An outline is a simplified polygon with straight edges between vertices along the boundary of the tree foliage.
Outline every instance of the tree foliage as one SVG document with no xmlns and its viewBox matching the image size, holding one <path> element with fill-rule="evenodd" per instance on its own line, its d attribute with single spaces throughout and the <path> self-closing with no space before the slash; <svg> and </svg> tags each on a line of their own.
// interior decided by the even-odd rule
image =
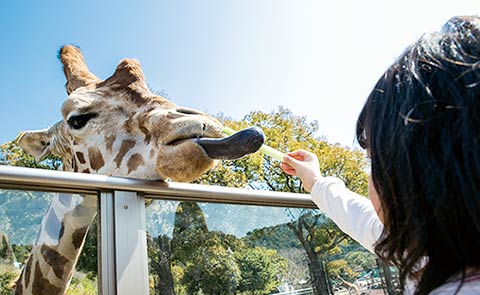
<svg viewBox="0 0 480 295">
<path fill-rule="evenodd" d="M 98 216 L 96 216 L 89 228 L 85 243 L 79 258 L 76 268 L 79 271 L 90 274 L 90 276 L 97 276 L 98 272 L 98 248 L 97 246 L 98 244 L 97 240 L 98 236 Z"/>
<path fill-rule="evenodd" d="M 295 116 L 290 110 L 280 107 L 277 111 L 266 113 L 258 111 L 251 112 L 241 120 L 236 120 L 220 116 L 220 120 L 227 126 L 237 130 L 252 126 L 260 127 L 266 135 L 266 144 L 282 152 L 287 152 L 299 149 L 309 150 L 318 155 L 321 172 L 325 175 L 336 176 L 343 180 L 348 188 L 362 195 L 366 195 L 368 178 L 365 172 L 367 164 L 364 152 L 354 149 L 345 148 L 338 144 L 330 144 L 325 139 L 317 135 L 320 131 L 317 121 L 308 122 L 305 116 Z M 299 178 L 289 176 L 282 172 L 276 160 L 257 152 L 253 154 L 234 161 L 225 161 L 198 180 L 199 183 L 238 187 L 244 187 L 249 186 L 257 189 L 290 192 L 305 192 L 302 188 Z"/>
<path fill-rule="evenodd" d="M 183 277 L 183 268 L 172 268 L 171 264 L 172 260 L 171 238 L 166 235 L 160 235 L 156 239 L 147 234 L 147 248 L 149 260 L 150 277 L 152 281 L 151 287 L 154 291 L 154 294 L 166 295 L 181 294 L 184 288 L 176 292 L 175 289 L 174 278 L 179 278 Z"/>
<path fill-rule="evenodd" d="M 206 244 L 201 247 L 190 257 L 190 261 L 186 262 L 185 275 L 182 281 L 187 287 L 187 294 L 197 294 L 200 290 L 205 294 L 226 294 L 234 294 L 238 287 L 241 278 L 239 269 L 233 253 L 227 249 L 216 239 L 212 238 L 205 240 Z"/>
<path fill-rule="evenodd" d="M 250 247 L 261 246 L 270 249 L 276 249 L 276 250 L 292 248 L 302 248 L 301 243 L 292 231 L 288 224 L 275 225 L 277 226 L 259 228 L 247 233 L 247 235 L 243 239 Z"/>
<path fill-rule="evenodd" d="M 343 180 L 349 189 L 362 195 L 367 195 L 367 162 L 363 152 L 328 143 L 326 139 L 318 136 L 319 128 L 317 122 L 308 122 L 306 117 L 296 116 L 290 111 L 280 107 L 277 111 L 266 113 L 258 111 L 252 112 L 239 121 L 221 117 L 225 125 L 234 129 L 238 130 L 251 126 L 259 126 L 266 134 L 266 144 L 280 151 L 285 152 L 301 149 L 310 150 L 318 156 L 321 171 L 324 175 L 335 176 Z M 334 223 L 322 214 L 313 214 L 308 210 L 304 210 L 307 215 L 301 214 L 292 214 L 292 222 L 288 224 L 290 229 L 296 236 L 299 243 L 306 252 L 311 279 L 315 294 L 325 294 L 329 292 L 328 282 L 326 281 L 325 266 L 329 256 L 340 251 L 340 245 L 348 240 L 347 236 L 338 229 Z M 282 172 L 277 161 L 259 153 L 251 155 L 232 162 L 224 162 L 218 167 L 202 177 L 198 182 L 225 186 L 244 187 L 248 186 L 255 189 L 289 192 L 305 193 L 299 178 L 289 176 Z M 261 236 L 269 231 L 259 229 L 251 234 L 257 235 L 256 241 L 261 241 Z"/>
<path fill-rule="evenodd" d="M 331 278 L 337 278 L 342 279 L 348 282 L 352 282 L 356 279 L 359 274 L 359 273 L 353 270 L 351 265 L 344 259 L 336 259 L 338 260 L 333 260 L 328 262 L 327 264 L 328 274 Z"/>
<path fill-rule="evenodd" d="M 241 294 L 264 294 L 274 289 L 279 284 L 279 280 L 286 268 L 286 261 L 276 251 L 261 247 L 249 248 L 245 242 L 235 236 L 216 231 L 209 231 L 202 211 L 197 203 L 181 202 L 176 210 L 175 223 L 171 245 L 171 270 L 177 294 Z M 157 251 L 151 259 L 151 263 L 157 261 L 161 251 Z M 163 291 L 158 294 L 168 294 Z"/>
<path fill-rule="evenodd" d="M 15 266 L 9 265 L 4 265 L 0 264 L 0 295 L 13 295 L 13 289 L 15 282 L 19 275 L 19 270 L 14 267 Z"/>
<path fill-rule="evenodd" d="M 287 268 L 287 263 L 286 259 L 278 255 L 276 250 L 269 249 L 262 247 L 255 247 L 253 248 L 247 248 L 243 251 L 237 253 L 237 261 L 241 274 L 242 279 L 239 287 L 239 291 L 249 294 L 267 294 L 275 290 L 280 284 L 280 278 Z"/>
<path fill-rule="evenodd" d="M 97 285 L 98 287 L 97 278 L 95 277 L 90 275 L 86 275 L 77 273 L 73 276 L 70 287 L 69 288 L 66 293 L 66 295 L 96 295 L 98 294 Z"/>
<path fill-rule="evenodd" d="M 373 254 L 367 251 L 353 251 L 351 252 L 350 252 L 345 255 L 345 259 L 347 262 L 351 267 L 355 266 L 360 268 L 363 271 L 367 272 L 372 270 L 376 268 L 377 267 L 376 260 L 376 255 Z"/>
<path fill-rule="evenodd" d="M 40 161 L 36 161 L 35 158 L 23 151 L 19 145 L 18 145 L 15 140 L 0 145 L 0 165 L 5 165 L 22 167 L 37 168 L 42 169 L 57 170 L 61 167 L 62 163 L 60 158 L 55 156 L 50 155 Z"/>
</svg>

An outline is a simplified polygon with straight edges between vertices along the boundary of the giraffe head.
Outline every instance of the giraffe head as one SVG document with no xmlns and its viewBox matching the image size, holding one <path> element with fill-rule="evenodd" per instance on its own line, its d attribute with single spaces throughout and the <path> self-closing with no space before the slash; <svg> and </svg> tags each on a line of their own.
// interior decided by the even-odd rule
<svg viewBox="0 0 480 295">
<path fill-rule="evenodd" d="M 81 52 L 77 47 L 67 45 L 61 48 L 60 55 L 67 81 L 66 88 L 68 95 L 61 109 L 63 119 L 47 129 L 23 132 L 17 139 L 20 146 L 27 152 L 39 159 L 49 154 L 60 156 L 63 160 L 65 170 L 117 176 L 124 176 L 147 179 L 171 179 L 175 181 L 188 181 L 193 180 L 215 165 L 216 160 L 211 158 L 195 138 L 222 138 L 222 124 L 214 118 L 197 110 L 178 106 L 162 97 L 152 94 L 148 88 L 140 65 L 137 61 L 128 59 L 122 60 L 111 77 L 101 80 L 89 71 Z"/>
</svg>

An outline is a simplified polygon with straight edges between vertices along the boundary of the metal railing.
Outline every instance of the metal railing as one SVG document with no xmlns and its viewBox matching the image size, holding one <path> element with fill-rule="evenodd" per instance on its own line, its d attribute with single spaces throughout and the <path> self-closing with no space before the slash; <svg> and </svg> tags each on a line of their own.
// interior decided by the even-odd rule
<svg viewBox="0 0 480 295">
<path fill-rule="evenodd" d="M 171 200 L 188 200 L 202 202 L 212 202 L 230 204 L 257 205 L 308 208 L 317 208 L 308 194 L 303 194 L 253 190 L 215 186 L 137 179 L 89 174 L 76 173 L 18 167 L 0 166 L 0 186 L 5 187 L 30 188 L 39 190 L 58 191 L 70 191 L 79 193 L 86 192 L 127 191 L 140 193 L 149 198 L 155 198 Z"/>
<path fill-rule="evenodd" d="M 98 175 L 5 166 L 0 166 L 0 188 L 60 192 L 97 194 L 99 201 L 99 294 L 103 295 L 128 294 L 149 294 L 148 275 L 145 212 L 145 198 L 232 204 L 291 207 L 302 208 L 316 208 L 309 195 L 303 194 L 272 192 L 214 186 L 136 179 Z"/>
</svg>

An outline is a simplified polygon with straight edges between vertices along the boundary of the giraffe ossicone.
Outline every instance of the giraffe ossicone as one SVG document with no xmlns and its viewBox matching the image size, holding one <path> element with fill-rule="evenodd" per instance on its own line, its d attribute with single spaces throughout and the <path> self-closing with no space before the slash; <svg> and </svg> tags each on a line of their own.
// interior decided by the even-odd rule
<svg viewBox="0 0 480 295">
<path fill-rule="evenodd" d="M 75 46 L 66 45 L 62 47 L 59 54 L 67 81 L 65 85 L 68 95 L 61 109 L 62 119 L 47 129 L 23 132 L 17 139 L 18 145 L 38 160 L 50 154 L 59 156 L 63 163 L 63 170 L 70 171 L 146 179 L 189 181 L 199 177 L 217 164 L 216 154 L 222 159 L 232 159 L 258 149 L 263 141 L 263 136 L 245 134 L 230 142 L 213 139 L 223 138 L 223 125 L 216 119 L 200 111 L 179 106 L 149 90 L 139 63 L 130 59 L 122 60 L 111 77 L 102 80 L 90 72 L 81 51 Z M 66 195 L 55 197 L 42 223 L 42 228 L 28 260 L 16 285 L 16 294 L 64 294 L 68 287 L 88 230 L 97 210 L 96 198 L 86 196 L 76 203 Z M 243 142 L 248 145 L 251 136 L 256 136 L 256 144 L 239 154 L 235 146 L 241 147 Z M 50 228 L 56 228 L 57 237 L 47 237 Z M 229 148 L 221 152 L 217 149 L 224 149 L 230 144 Z"/>
</svg>

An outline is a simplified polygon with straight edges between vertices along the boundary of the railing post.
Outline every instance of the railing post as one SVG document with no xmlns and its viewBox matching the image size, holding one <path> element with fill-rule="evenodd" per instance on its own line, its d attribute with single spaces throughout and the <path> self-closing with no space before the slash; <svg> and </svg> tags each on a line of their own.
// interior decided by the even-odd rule
<svg viewBox="0 0 480 295">
<path fill-rule="evenodd" d="M 114 214 L 113 193 L 109 192 L 100 192 L 99 206 L 100 206 L 98 218 L 99 224 L 98 238 L 99 244 L 98 248 L 99 274 L 98 280 L 99 284 L 99 290 L 98 294 L 105 295 L 116 295 L 115 262 L 114 223 Z"/>
<path fill-rule="evenodd" d="M 136 192 L 118 191 L 114 191 L 115 229 L 116 267 L 117 294 L 122 295 L 129 295 L 134 294 L 145 295 L 149 294 L 148 266 L 145 215 L 145 208 L 144 197 Z"/>
</svg>

